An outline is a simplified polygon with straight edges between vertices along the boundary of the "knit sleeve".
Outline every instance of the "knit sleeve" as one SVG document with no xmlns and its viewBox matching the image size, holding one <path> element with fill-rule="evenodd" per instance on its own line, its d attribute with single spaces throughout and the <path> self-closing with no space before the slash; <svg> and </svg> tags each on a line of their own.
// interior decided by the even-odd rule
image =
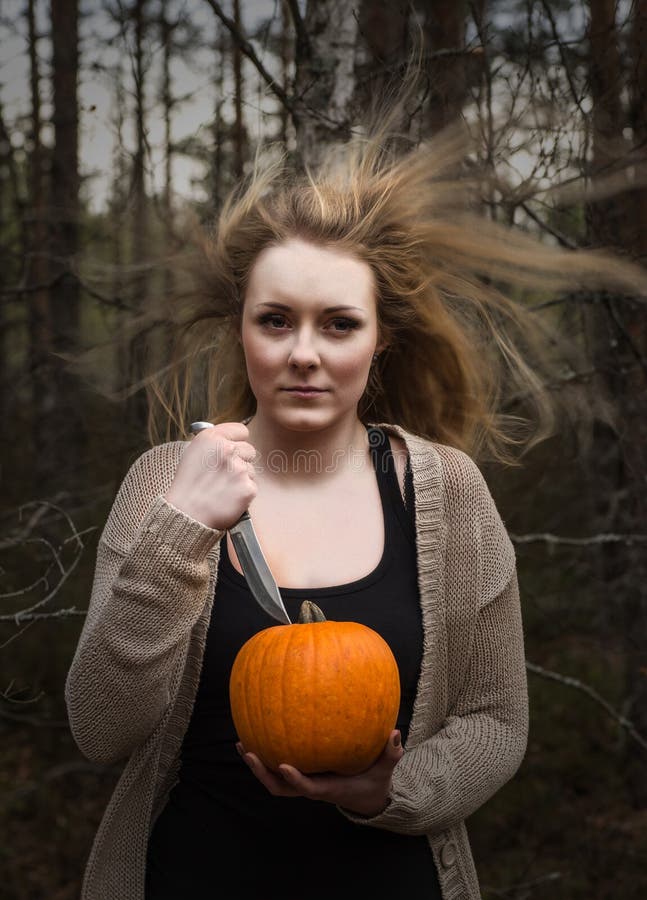
<svg viewBox="0 0 647 900">
<path fill-rule="evenodd" d="M 172 680 L 179 677 L 192 628 L 204 606 L 209 579 L 207 552 L 223 534 L 192 519 L 163 499 L 173 475 L 162 448 L 154 448 L 141 456 L 130 468 L 120 488 L 99 541 L 88 613 L 64 687 L 71 732 L 81 752 L 94 762 L 111 763 L 125 758 L 154 731 L 170 702 Z"/>
<path fill-rule="evenodd" d="M 471 464 L 463 491 L 473 512 L 469 537 L 463 548 L 466 555 L 471 547 L 480 564 L 471 579 L 476 579 L 474 609 L 465 615 L 472 623 L 465 633 L 470 635 L 460 688 L 438 732 L 405 752 L 394 771 L 390 801 L 384 812 L 370 819 L 342 812 L 353 821 L 408 834 L 437 833 L 466 819 L 496 793 L 516 772 L 525 755 L 528 732 L 528 700 L 523 631 L 517 575 L 513 548 L 483 477 Z M 465 569 L 465 554 L 452 572 Z"/>
</svg>

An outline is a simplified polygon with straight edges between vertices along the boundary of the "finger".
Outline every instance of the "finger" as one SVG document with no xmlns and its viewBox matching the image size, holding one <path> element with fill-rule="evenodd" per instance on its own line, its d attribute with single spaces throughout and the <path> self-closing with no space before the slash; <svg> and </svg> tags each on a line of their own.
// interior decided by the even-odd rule
<svg viewBox="0 0 647 900">
<path fill-rule="evenodd" d="M 248 442 L 244 441 L 239 441 L 234 443 L 233 454 L 246 462 L 253 462 L 257 455 L 256 448 Z"/>
<path fill-rule="evenodd" d="M 317 791 L 315 782 L 302 773 L 294 767 L 286 764 L 279 765 L 279 772 L 282 779 L 300 795 L 305 796 L 313 796 Z"/>
<path fill-rule="evenodd" d="M 279 772 L 286 781 L 290 783 L 296 783 L 304 780 L 304 776 L 298 770 L 291 766 L 286 764 L 281 764 L 279 767 Z"/>
<path fill-rule="evenodd" d="M 265 786 L 268 791 L 274 795 L 285 796 L 296 796 L 297 792 L 294 788 L 286 783 L 281 776 L 268 769 L 261 761 L 258 757 L 251 753 L 247 753 L 243 755 L 243 759 L 252 771 L 256 778 Z"/>
<path fill-rule="evenodd" d="M 238 422 L 228 422 L 224 423 L 219 423 L 212 431 L 220 437 L 235 441 L 245 441 L 249 436 L 249 430 L 245 424 Z M 211 432 L 211 428 L 206 430 Z"/>
<path fill-rule="evenodd" d="M 205 434 L 210 435 L 209 439 L 212 440 L 216 437 L 234 441 L 243 441 L 249 437 L 249 430 L 243 423 L 235 422 L 227 422 L 225 423 L 220 423 L 211 427 L 203 428 L 192 436 L 198 438 Z"/>
<path fill-rule="evenodd" d="M 212 423 L 202 420 L 192 422 L 189 428 L 189 434 L 191 438 L 195 437 L 204 430 L 209 430 L 214 427 Z"/>
<path fill-rule="evenodd" d="M 382 754 L 376 765 L 382 765 L 386 768 L 392 769 L 402 757 L 404 752 L 401 743 L 401 734 L 399 730 L 393 730 L 385 746 Z"/>
</svg>

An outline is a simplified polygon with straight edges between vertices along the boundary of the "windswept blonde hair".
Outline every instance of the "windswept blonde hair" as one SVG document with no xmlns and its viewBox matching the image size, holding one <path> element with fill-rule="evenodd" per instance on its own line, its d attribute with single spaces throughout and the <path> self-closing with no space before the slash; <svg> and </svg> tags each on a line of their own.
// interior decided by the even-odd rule
<svg viewBox="0 0 647 900">
<path fill-rule="evenodd" d="M 480 177 L 465 165 L 471 147 L 464 128 L 452 127 L 420 146 L 402 151 L 400 143 L 389 140 L 387 121 L 376 132 L 330 149 L 316 171 L 294 172 L 283 157 L 259 156 L 248 180 L 228 197 L 213 229 L 195 228 L 191 253 L 183 259 L 183 289 L 173 308 L 173 339 L 168 364 L 145 379 L 149 403 L 148 435 L 151 442 L 188 437 L 188 424 L 196 417 L 214 422 L 239 421 L 255 412 L 255 399 L 247 382 L 244 355 L 237 335 L 250 271 L 262 249 L 295 237 L 344 250 L 367 262 L 375 275 L 379 335 L 388 345 L 373 368 L 357 413 L 364 422 L 393 422 L 416 434 L 463 449 L 474 457 L 513 463 L 530 447 L 554 432 L 555 397 L 547 382 L 559 376 L 558 365 L 577 366 L 577 346 L 568 344 L 527 303 L 560 292 L 604 287 L 632 293 L 645 291 L 645 272 L 621 258 L 601 251 L 566 251 L 487 218 L 479 204 Z"/>
</svg>

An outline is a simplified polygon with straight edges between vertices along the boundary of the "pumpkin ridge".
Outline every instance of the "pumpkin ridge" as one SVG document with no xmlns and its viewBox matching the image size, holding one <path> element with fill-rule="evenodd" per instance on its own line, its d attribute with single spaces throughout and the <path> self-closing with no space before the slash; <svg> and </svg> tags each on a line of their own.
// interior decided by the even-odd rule
<svg viewBox="0 0 647 900">
<path fill-rule="evenodd" d="M 321 649 L 318 645 L 319 641 L 315 640 L 318 633 L 321 638 L 323 632 L 315 632 L 313 626 L 315 621 L 311 619 L 307 623 L 309 627 L 305 633 L 308 635 L 308 650 L 307 654 L 308 664 L 307 676 L 310 682 L 309 689 L 310 695 L 315 698 L 315 715 L 311 717 L 304 747 L 304 754 L 306 761 L 305 770 L 309 772 L 312 768 L 312 761 L 317 751 L 317 739 L 319 732 L 320 715 L 319 708 L 321 693 L 321 678 L 319 672 L 319 661 Z"/>
<path fill-rule="evenodd" d="M 267 688 L 273 688 L 272 680 L 262 676 L 266 668 L 266 659 L 271 648 L 271 642 L 265 638 L 265 634 L 270 629 L 265 629 L 262 633 L 261 644 L 263 652 L 259 660 L 257 661 L 255 674 L 256 682 L 260 689 L 256 691 L 259 698 L 259 708 L 256 720 L 261 726 L 261 733 L 259 736 L 259 742 L 263 747 L 272 746 L 270 727 L 271 729 L 271 717 L 264 715 L 264 708 L 267 708 Z M 272 761 L 272 768 L 276 764 Z"/>
<path fill-rule="evenodd" d="M 255 721 L 258 717 L 258 697 L 250 692 L 241 687 L 241 696 L 243 696 L 247 705 L 247 711 L 249 726 L 247 737 L 247 743 L 244 739 L 243 742 L 246 751 L 255 750 L 254 745 L 256 742 L 256 731 L 257 727 Z M 254 644 L 249 644 L 245 655 L 243 659 L 244 664 L 241 679 L 243 686 L 247 681 L 256 679 L 255 667 L 256 665 L 256 657 Z"/>
<path fill-rule="evenodd" d="M 288 691 L 286 683 L 287 679 L 287 667 L 285 664 L 290 654 L 291 649 L 293 652 L 298 632 L 294 630 L 286 632 L 288 639 L 284 641 L 284 652 L 281 664 L 280 703 L 280 713 L 278 716 L 282 724 L 284 739 L 284 749 L 288 758 L 292 758 L 293 752 L 292 737 L 288 729 L 288 724 L 283 714 L 288 699 Z M 278 759 L 277 764 L 287 761 Z"/>
<path fill-rule="evenodd" d="M 345 641 L 341 638 L 345 636 L 346 632 L 340 633 L 335 629 L 332 634 L 337 646 L 337 660 L 344 660 Z M 345 755 L 349 742 L 348 730 L 344 728 L 342 739 L 341 741 L 338 735 L 335 740 L 342 743 Z M 347 686 L 346 665 L 344 671 L 343 683 L 346 688 Z M 338 725 L 335 730 L 339 730 Z"/>
<path fill-rule="evenodd" d="M 250 734 L 252 730 L 249 703 L 248 692 L 240 689 L 237 693 L 243 701 L 243 720 L 240 724 L 240 731 Z M 241 674 L 240 679 L 243 684 L 248 680 L 251 660 L 251 656 L 248 651 L 243 658 L 243 670 Z M 245 749 L 250 750 L 247 746 Z"/>
<path fill-rule="evenodd" d="M 366 684 L 378 688 L 378 693 L 382 688 L 383 679 L 381 675 L 381 666 L 373 656 L 374 651 L 379 647 L 382 653 L 380 642 L 375 640 L 373 634 L 362 627 L 357 629 L 358 636 L 353 638 L 361 645 L 363 651 L 362 664 L 362 686 L 364 694 L 358 701 L 363 713 L 361 725 L 367 747 L 372 747 L 372 757 L 378 756 L 382 749 L 378 744 L 382 737 L 376 714 L 376 698 L 366 694 Z M 374 761 L 367 756 L 365 761 L 367 767 Z"/>
</svg>

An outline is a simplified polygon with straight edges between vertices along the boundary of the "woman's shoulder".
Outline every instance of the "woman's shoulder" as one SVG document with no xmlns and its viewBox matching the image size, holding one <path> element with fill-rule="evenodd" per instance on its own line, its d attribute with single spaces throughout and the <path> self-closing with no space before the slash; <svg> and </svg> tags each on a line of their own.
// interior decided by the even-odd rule
<svg viewBox="0 0 647 900">
<path fill-rule="evenodd" d="M 436 441 L 409 431 L 402 427 L 391 423 L 381 423 L 376 426 L 385 430 L 391 441 L 401 452 L 396 454 L 402 461 L 402 472 L 408 458 L 415 485 L 433 495 L 437 495 L 446 511 L 450 511 L 458 506 L 490 504 L 492 500 L 490 490 L 482 471 L 476 461 L 466 452 L 456 447 Z"/>
<path fill-rule="evenodd" d="M 414 479 L 414 487 L 417 521 L 433 525 L 443 523 L 451 540 L 474 541 L 484 561 L 486 576 L 481 599 L 485 604 L 498 593 L 508 581 L 515 567 L 515 550 L 486 480 L 476 461 L 463 450 L 409 432 L 397 426 L 383 425 L 388 434 L 394 431 L 407 447 Z"/>
<path fill-rule="evenodd" d="M 412 470 L 434 467 L 441 469 L 444 475 L 451 480 L 457 479 L 462 481 L 475 479 L 479 481 L 483 478 L 480 468 L 472 457 L 464 451 L 456 447 L 438 442 L 427 437 L 419 435 L 393 423 L 381 423 L 374 426 L 382 429 L 387 433 L 392 447 L 409 458 Z"/>
<path fill-rule="evenodd" d="M 133 482 L 143 485 L 150 483 L 154 485 L 168 477 L 170 471 L 172 477 L 184 450 L 189 444 L 185 441 L 173 441 L 157 444 L 143 451 L 137 455 L 127 470 L 121 486 Z"/>
<path fill-rule="evenodd" d="M 129 465 L 116 493 L 102 536 L 113 547 L 122 548 L 127 545 L 138 524 L 142 521 L 152 502 L 161 495 L 166 493 L 171 483 L 183 452 L 189 442 L 173 441 L 155 445 L 139 453 Z"/>
</svg>

